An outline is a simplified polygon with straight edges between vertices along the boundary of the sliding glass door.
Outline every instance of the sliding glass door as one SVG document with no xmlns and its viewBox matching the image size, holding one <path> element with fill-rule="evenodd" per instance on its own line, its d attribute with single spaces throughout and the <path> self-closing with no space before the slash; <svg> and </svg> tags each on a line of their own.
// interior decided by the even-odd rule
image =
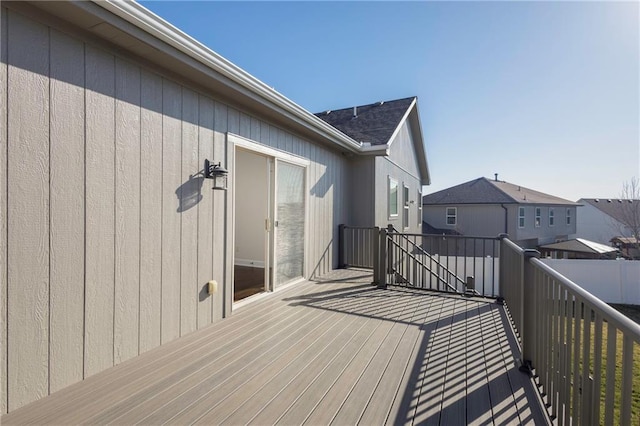
<svg viewBox="0 0 640 426">
<path fill-rule="evenodd" d="M 281 285 L 303 276 L 304 258 L 305 212 L 305 168 L 283 161 L 277 160 L 276 172 L 275 235 L 275 285 Z"/>
</svg>

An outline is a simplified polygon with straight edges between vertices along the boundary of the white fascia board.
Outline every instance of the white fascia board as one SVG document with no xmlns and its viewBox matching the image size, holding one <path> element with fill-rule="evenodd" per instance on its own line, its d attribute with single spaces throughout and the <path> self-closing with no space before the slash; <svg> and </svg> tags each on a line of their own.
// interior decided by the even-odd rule
<svg viewBox="0 0 640 426">
<path fill-rule="evenodd" d="M 398 134 L 401 128 L 409 116 L 416 104 L 416 98 L 415 96 L 412 102 L 399 122 L 398 126 L 396 128 L 392 134 L 387 144 L 390 147 L 393 142 Z"/>
<path fill-rule="evenodd" d="M 337 145 L 352 152 L 361 152 L 362 144 L 354 140 L 301 107 L 210 49 L 185 33 L 137 3 L 132 1 L 112 0 L 91 0 L 96 4 L 153 36 L 172 47 L 219 73 L 225 77 L 265 99 L 271 104 L 284 110 L 299 119 L 301 123 L 310 130 L 329 139 Z"/>
<path fill-rule="evenodd" d="M 400 130 L 412 113 L 416 113 L 416 122 L 418 128 L 415 133 L 420 135 L 420 140 L 416 141 L 413 137 L 416 149 L 416 153 L 421 159 L 418 160 L 420 166 L 424 162 L 422 173 L 424 174 L 424 178 L 421 183 L 424 185 L 431 185 L 430 176 L 423 139 L 422 141 L 422 132 L 417 105 L 417 97 L 415 97 L 410 105 L 387 143 L 387 147 L 390 147 L 396 138 Z"/>
<path fill-rule="evenodd" d="M 358 152 L 365 155 L 378 155 L 387 156 L 390 154 L 389 145 L 390 144 L 376 145 L 363 144 Z"/>
</svg>

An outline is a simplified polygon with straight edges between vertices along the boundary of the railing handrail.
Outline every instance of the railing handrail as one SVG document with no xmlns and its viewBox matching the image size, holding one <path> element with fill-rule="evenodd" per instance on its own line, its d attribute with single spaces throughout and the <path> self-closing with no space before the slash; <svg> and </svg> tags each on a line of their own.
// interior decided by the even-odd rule
<svg viewBox="0 0 640 426">
<path fill-rule="evenodd" d="M 392 235 L 397 234 L 407 236 L 435 237 L 442 238 L 463 239 L 486 240 L 496 241 L 502 239 L 499 237 L 473 236 L 469 235 L 460 235 L 438 234 L 433 234 L 411 233 L 404 233 L 394 229 L 394 231 L 388 233 Z"/>
<path fill-rule="evenodd" d="M 505 243 L 513 250 L 521 254 L 525 253 L 524 252 L 524 249 L 519 246 L 512 241 L 508 238 L 502 238 L 498 237 L 497 239 L 500 239 Z"/>
<path fill-rule="evenodd" d="M 582 301 L 590 305 L 590 308 L 597 312 L 608 322 L 613 324 L 622 331 L 631 335 L 636 343 L 640 343 L 640 324 L 638 324 L 603 301 L 590 293 L 560 273 L 536 258 L 531 258 L 532 265 L 540 269 L 569 290 L 582 299 Z"/>
</svg>

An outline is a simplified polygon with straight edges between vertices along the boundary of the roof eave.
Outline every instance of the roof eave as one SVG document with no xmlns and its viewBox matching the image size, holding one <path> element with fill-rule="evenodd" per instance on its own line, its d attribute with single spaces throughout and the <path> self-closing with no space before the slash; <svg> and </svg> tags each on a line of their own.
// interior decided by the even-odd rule
<svg viewBox="0 0 640 426">
<path fill-rule="evenodd" d="M 265 101 L 265 106 L 277 112 L 284 111 L 301 125 L 347 151 L 355 153 L 362 153 L 362 144 L 354 140 L 315 116 L 248 73 L 159 17 L 135 2 L 111 0 L 91 0 L 97 5 L 144 31 L 237 84 L 255 94 Z"/>
</svg>

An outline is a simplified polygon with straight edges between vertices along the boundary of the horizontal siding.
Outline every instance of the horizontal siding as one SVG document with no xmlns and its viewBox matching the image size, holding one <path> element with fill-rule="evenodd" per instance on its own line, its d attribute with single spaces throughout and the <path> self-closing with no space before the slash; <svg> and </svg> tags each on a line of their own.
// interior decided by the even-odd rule
<svg viewBox="0 0 640 426">
<path fill-rule="evenodd" d="M 342 155 L 216 100 L 215 93 L 203 93 L 109 52 L 4 9 L 2 13 L 2 56 L 0 96 L 7 92 L 8 108 L 0 106 L 0 122 L 8 149 L 0 154 L 1 191 L 0 237 L 9 241 L 0 251 L 0 260 L 9 266 L 2 278 L 1 310 L 2 332 L 2 413 L 11 410 L 216 321 L 231 312 L 231 267 L 230 192 L 211 190 L 211 183 L 198 176 L 205 158 L 221 162 L 232 170 L 226 132 L 240 134 L 264 145 L 309 158 L 306 262 L 305 276 L 321 276 L 337 266 L 337 228 L 346 219 L 346 159 Z M 214 296 L 202 291 L 211 278 L 222 284 Z"/>
</svg>

